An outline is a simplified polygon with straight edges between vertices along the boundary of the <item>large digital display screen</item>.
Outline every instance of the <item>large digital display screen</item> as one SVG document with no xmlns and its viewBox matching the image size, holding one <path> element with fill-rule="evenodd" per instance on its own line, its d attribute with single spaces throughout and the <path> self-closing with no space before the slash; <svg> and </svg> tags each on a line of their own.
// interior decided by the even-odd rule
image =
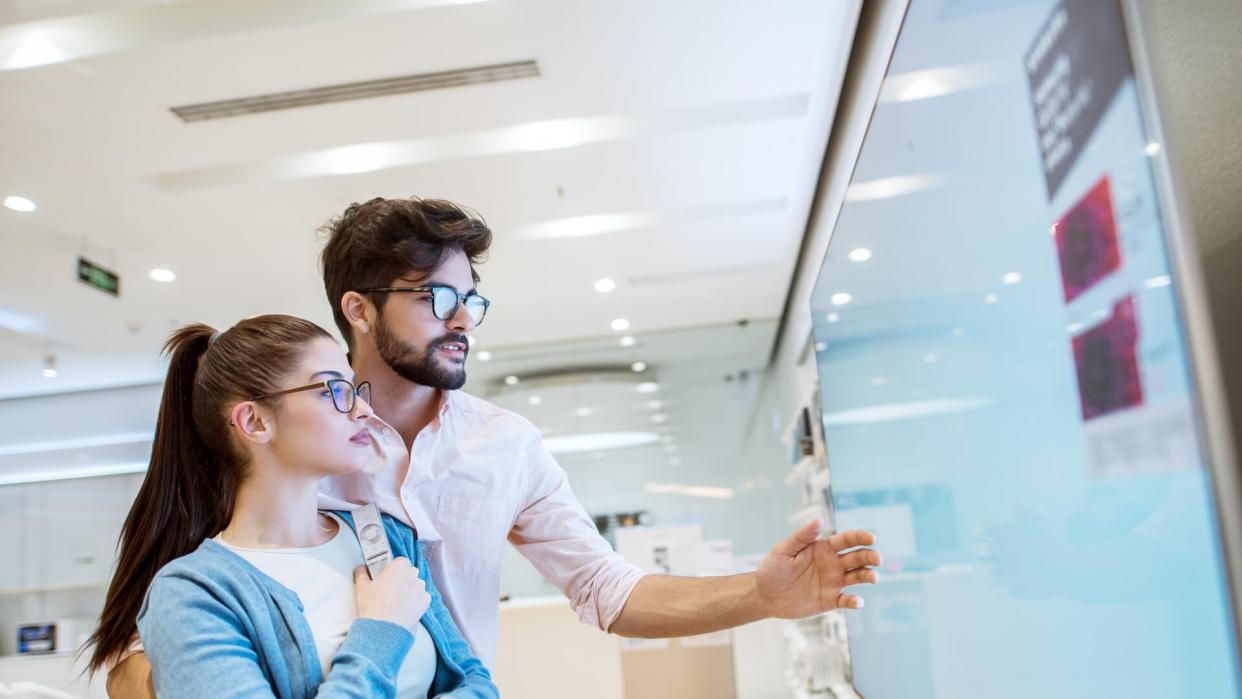
<svg viewBox="0 0 1242 699">
<path fill-rule="evenodd" d="M 1239 697 L 1236 636 L 1209 469 L 1206 463 L 1175 273 L 1171 269 L 1153 163 L 1164 147 L 1148 136 L 1121 9 L 1107 0 L 913 0 L 909 9 L 814 292 L 812 312 L 837 528 L 873 529 L 886 556 L 879 583 L 848 625 L 855 686 L 867 699 Z"/>
</svg>

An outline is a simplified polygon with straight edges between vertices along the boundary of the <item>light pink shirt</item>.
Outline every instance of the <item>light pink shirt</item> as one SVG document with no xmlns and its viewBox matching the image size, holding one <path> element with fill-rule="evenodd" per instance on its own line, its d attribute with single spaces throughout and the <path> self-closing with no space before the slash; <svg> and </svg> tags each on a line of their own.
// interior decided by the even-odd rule
<svg viewBox="0 0 1242 699">
<path fill-rule="evenodd" d="M 602 537 L 571 491 L 567 475 L 542 445 L 540 433 L 526 418 L 460 391 L 443 392 L 438 416 L 418 434 L 412 445 L 410 467 L 401 483 L 399 474 L 383 473 L 368 478 L 359 474 L 324 479 L 319 506 L 325 509 L 351 509 L 351 503 L 375 502 L 381 510 L 413 527 L 426 547 L 430 571 L 449 610 L 476 654 L 490 668 L 495 666 L 501 566 L 505 538 L 569 599 L 581 621 L 607 630 L 620 613 L 643 572 L 620 557 Z"/>
</svg>

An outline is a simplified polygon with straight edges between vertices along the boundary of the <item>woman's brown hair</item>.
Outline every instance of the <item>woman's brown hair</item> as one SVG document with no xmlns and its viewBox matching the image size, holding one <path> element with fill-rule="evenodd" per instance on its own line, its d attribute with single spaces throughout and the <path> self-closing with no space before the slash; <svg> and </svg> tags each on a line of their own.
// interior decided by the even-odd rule
<svg viewBox="0 0 1242 699">
<path fill-rule="evenodd" d="M 163 348 L 170 361 L 162 395 L 148 471 L 122 528 L 116 572 L 110 582 L 100 622 L 85 647 L 94 646 L 88 667 L 92 673 L 120 656 L 135 638 L 137 617 L 148 588 L 158 570 L 172 560 L 194 551 L 202 541 L 222 531 L 230 520 L 238 488 L 246 475 L 246 455 L 231 439 L 228 413 L 235 403 L 278 390 L 312 340 L 332 337 L 315 323 L 286 315 L 264 315 L 243 320 L 222 334 L 203 324 L 186 325 L 173 333 Z"/>
</svg>

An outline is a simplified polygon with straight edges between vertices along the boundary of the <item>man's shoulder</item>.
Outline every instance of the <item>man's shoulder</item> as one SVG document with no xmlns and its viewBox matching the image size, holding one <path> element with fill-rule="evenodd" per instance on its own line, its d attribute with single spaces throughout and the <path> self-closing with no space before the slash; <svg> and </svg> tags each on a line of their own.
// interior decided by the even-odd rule
<svg viewBox="0 0 1242 699">
<path fill-rule="evenodd" d="M 538 434 L 537 428 L 524 416 L 479 397 L 460 390 L 450 392 L 451 409 L 456 418 L 476 423 L 476 426 L 487 425 L 505 427 L 531 433 Z"/>
</svg>

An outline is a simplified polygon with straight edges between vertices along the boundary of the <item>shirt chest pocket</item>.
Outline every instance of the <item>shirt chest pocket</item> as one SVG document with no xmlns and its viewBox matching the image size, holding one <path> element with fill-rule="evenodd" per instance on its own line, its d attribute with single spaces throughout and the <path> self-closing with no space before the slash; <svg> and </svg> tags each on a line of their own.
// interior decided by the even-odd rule
<svg viewBox="0 0 1242 699">
<path fill-rule="evenodd" d="M 504 544 L 512 525 L 508 510 L 502 502 L 486 499 L 441 495 L 438 500 L 436 524 L 444 541 L 444 558 L 447 570 L 453 574 L 475 576 L 490 572 L 498 577 Z"/>
</svg>

